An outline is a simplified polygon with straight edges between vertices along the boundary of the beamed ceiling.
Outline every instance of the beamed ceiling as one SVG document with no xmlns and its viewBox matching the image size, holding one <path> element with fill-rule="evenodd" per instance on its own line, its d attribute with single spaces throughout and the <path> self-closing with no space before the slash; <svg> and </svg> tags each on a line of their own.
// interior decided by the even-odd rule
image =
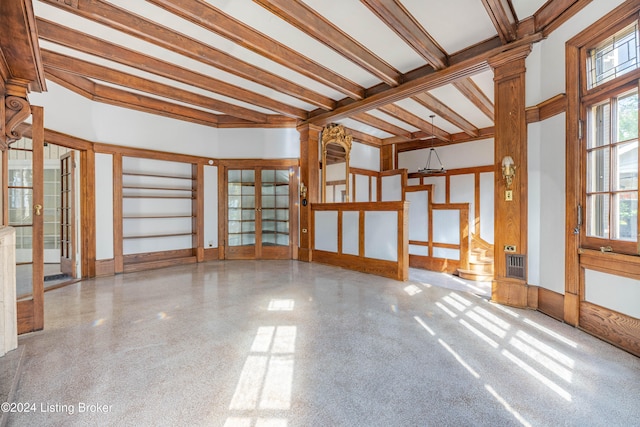
<svg viewBox="0 0 640 427">
<path fill-rule="evenodd" d="M 494 116 L 493 73 L 487 59 L 507 51 L 537 42 L 591 0 L 307 0 L 39 0 L 34 2 L 41 53 L 47 79 L 93 100 L 216 127 L 291 127 L 307 123 L 321 126 L 333 122 L 344 124 L 358 141 L 377 146 L 394 143 L 420 144 L 452 143 L 493 137 Z"/>
</svg>

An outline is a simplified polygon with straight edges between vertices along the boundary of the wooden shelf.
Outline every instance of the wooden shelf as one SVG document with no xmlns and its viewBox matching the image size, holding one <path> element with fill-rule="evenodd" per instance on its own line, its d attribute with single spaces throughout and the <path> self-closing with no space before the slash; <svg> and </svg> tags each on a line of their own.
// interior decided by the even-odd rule
<svg viewBox="0 0 640 427">
<path fill-rule="evenodd" d="M 191 195 L 189 196 L 167 195 L 124 195 L 121 197 L 126 198 L 141 198 L 162 199 L 195 199 L 195 196 Z"/>
<path fill-rule="evenodd" d="M 143 215 L 139 216 L 123 216 L 123 219 L 162 219 L 183 218 L 195 218 L 195 216 L 193 215 Z"/>
<path fill-rule="evenodd" d="M 155 238 L 172 237 L 187 236 L 191 236 L 195 234 L 196 233 L 190 232 L 188 233 L 181 233 L 165 234 L 147 235 L 125 236 L 123 236 L 123 239 L 138 239 Z"/>
<path fill-rule="evenodd" d="M 122 175 L 125 176 L 130 176 L 153 177 L 159 178 L 180 179 L 193 181 L 193 177 L 191 176 L 172 175 L 166 174 L 152 173 L 130 172 L 125 172 L 123 171 Z"/>
<path fill-rule="evenodd" d="M 154 186 L 132 185 L 123 185 L 122 188 L 125 189 L 131 189 L 152 190 L 173 191 L 177 191 L 192 192 L 195 190 L 191 188 L 177 187 L 162 187 Z"/>
</svg>

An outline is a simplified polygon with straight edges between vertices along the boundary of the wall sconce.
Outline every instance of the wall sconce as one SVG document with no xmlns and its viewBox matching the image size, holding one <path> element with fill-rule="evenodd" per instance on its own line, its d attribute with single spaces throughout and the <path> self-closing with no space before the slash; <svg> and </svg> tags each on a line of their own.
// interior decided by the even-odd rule
<svg viewBox="0 0 640 427">
<path fill-rule="evenodd" d="M 511 188 L 513 180 L 515 176 L 516 171 L 516 167 L 513 160 L 511 156 L 505 156 L 502 160 L 502 175 L 506 185 L 505 198 L 506 201 L 510 201 L 513 200 L 513 193 Z"/>
</svg>

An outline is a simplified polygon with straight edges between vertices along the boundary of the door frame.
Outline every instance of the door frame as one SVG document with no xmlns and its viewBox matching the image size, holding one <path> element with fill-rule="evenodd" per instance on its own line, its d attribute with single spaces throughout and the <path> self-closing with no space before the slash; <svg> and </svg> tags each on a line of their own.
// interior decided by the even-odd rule
<svg viewBox="0 0 640 427">
<path fill-rule="evenodd" d="M 228 191 L 228 169 L 253 169 L 257 173 L 263 169 L 282 169 L 293 168 L 293 173 L 290 180 L 289 189 L 289 207 L 290 213 L 289 220 L 290 250 L 288 259 L 298 259 L 299 225 L 299 159 L 279 159 L 275 160 L 255 159 L 241 159 L 239 160 L 221 160 L 218 169 L 218 200 L 220 201 L 218 205 L 218 232 L 221 239 L 219 246 L 219 259 L 229 259 L 227 251 L 228 211 L 227 201 Z M 256 251 L 256 255 L 247 257 L 242 257 L 242 259 L 262 259 L 260 253 Z"/>
</svg>

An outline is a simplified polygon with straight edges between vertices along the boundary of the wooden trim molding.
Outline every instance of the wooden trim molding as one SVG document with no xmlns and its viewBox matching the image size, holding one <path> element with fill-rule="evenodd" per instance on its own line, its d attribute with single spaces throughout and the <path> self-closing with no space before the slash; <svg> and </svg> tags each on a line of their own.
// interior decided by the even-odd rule
<svg viewBox="0 0 640 427">
<path fill-rule="evenodd" d="M 533 123 L 545 120 L 558 114 L 565 112 L 566 110 L 567 99 L 566 94 L 559 94 L 532 107 L 528 107 L 526 110 L 526 120 L 527 124 Z"/>
</svg>

